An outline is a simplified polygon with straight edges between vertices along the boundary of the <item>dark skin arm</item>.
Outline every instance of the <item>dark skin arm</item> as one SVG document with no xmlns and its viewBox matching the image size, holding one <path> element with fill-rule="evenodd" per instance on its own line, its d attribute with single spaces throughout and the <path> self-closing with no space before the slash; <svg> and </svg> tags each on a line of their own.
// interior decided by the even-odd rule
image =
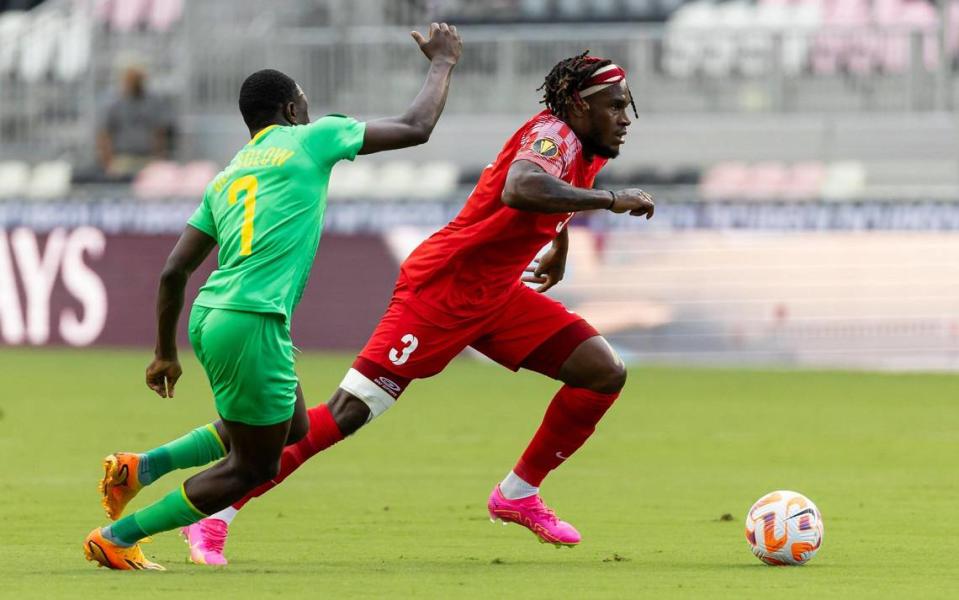
<svg viewBox="0 0 959 600">
<path fill-rule="evenodd" d="M 502 195 L 502 202 L 509 207 L 519 210 L 544 213 L 575 212 L 600 209 L 607 209 L 617 213 L 629 212 L 633 216 L 645 215 L 647 219 L 653 217 L 654 205 L 650 196 L 641 190 L 633 188 L 612 192 L 605 190 L 578 188 L 548 173 L 538 165 L 528 160 L 518 160 L 512 164 L 509 170 Z"/>
<path fill-rule="evenodd" d="M 566 213 L 600 209 L 607 209 L 617 213 L 629 212 L 632 216 L 646 215 L 647 220 L 652 217 L 655 208 L 650 195 L 638 189 L 627 189 L 616 192 L 575 187 L 548 173 L 537 164 L 526 160 L 518 160 L 510 166 L 502 195 L 502 202 L 513 209 L 544 213 Z M 548 290 L 563 279 L 568 249 L 568 230 L 564 229 L 555 239 L 551 248 L 528 267 L 522 281 L 540 284 L 536 291 L 542 293 Z"/>
<path fill-rule="evenodd" d="M 416 31 L 411 34 L 423 53 L 430 61 L 430 68 L 423 87 L 410 106 L 402 115 L 369 121 L 366 124 L 364 142 L 358 154 L 368 154 L 418 145 L 427 142 L 443 110 L 447 98 L 452 71 L 461 54 L 462 42 L 456 28 L 445 24 L 432 23 L 430 27 L 428 40 Z"/>
<path fill-rule="evenodd" d="M 146 370 L 146 384 L 161 397 L 173 397 L 175 385 L 182 372 L 178 359 L 176 344 L 176 333 L 178 321 L 184 302 L 184 291 L 189 277 L 206 258 L 217 244 L 214 238 L 188 224 L 172 251 L 161 274 L 156 306 L 157 326 L 157 336 L 154 359 Z"/>
<path fill-rule="evenodd" d="M 545 213 L 565 213 L 608 208 L 611 201 L 610 192 L 603 190 L 577 188 L 548 173 L 536 163 L 526 160 L 518 160 L 512 164 L 508 172 L 501 199 L 505 205 L 518 210 Z"/>
<path fill-rule="evenodd" d="M 540 257 L 534 259 L 532 264 L 527 267 L 521 281 L 540 284 L 535 291 L 544 293 L 563 279 L 564 275 L 569 243 L 568 228 L 564 228 L 553 241 L 551 248 Z"/>
</svg>

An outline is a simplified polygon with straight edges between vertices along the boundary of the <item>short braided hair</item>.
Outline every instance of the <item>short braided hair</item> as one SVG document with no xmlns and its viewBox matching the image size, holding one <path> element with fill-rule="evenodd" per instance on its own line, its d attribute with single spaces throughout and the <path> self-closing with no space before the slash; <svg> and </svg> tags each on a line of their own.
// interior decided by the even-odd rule
<svg viewBox="0 0 959 600">
<path fill-rule="evenodd" d="M 297 84 L 291 77 L 279 71 L 271 69 L 263 69 L 252 74 L 242 83 L 239 95 L 239 108 L 245 122 L 250 129 L 258 129 L 270 124 L 282 108 L 288 103 L 296 100 L 298 92 Z"/>
<path fill-rule="evenodd" d="M 584 83 L 598 70 L 612 63 L 610 59 L 596 59 L 589 56 L 589 48 L 580 54 L 562 60 L 553 67 L 537 91 L 544 91 L 542 102 L 552 113 L 561 118 L 569 117 L 569 112 L 578 98 L 578 90 L 582 88 Z M 637 108 L 630 97 L 631 106 L 635 115 Z"/>
</svg>

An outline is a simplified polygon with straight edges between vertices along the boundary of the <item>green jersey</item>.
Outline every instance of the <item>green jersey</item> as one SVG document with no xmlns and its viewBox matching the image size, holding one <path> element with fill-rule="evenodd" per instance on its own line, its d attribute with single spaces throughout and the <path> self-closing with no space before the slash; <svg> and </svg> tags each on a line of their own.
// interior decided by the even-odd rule
<svg viewBox="0 0 959 600">
<path fill-rule="evenodd" d="M 287 325 L 306 285 L 321 235 L 331 168 L 341 159 L 353 160 L 362 146 L 366 124 L 341 115 L 330 115 L 306 126 L 272 126 L 260 131 L 207 187 L 201 204 L 187 223 L 213 237 L 219 245 L 218 266 L 201 289 L 195 303 L 200 306 L 285 315 Z"/>
</svg>

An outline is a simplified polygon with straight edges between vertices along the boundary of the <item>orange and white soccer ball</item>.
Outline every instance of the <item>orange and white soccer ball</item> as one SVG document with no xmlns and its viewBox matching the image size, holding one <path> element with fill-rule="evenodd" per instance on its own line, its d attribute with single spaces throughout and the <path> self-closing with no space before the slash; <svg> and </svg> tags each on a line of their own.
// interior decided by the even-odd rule
<svg viewBox="0 0 959 600">
<path fill-rule="evenodd" d="M 815 504 L 802 494 L 792 491 L 779 490 L 765 495 L 753 504 L 746 517 L 745 534 L 753 553 L 762 561 L 771 565 L 802 565 L 814 557 L 822 544 L 824 531 L 821 513 Z"/>
</svg>

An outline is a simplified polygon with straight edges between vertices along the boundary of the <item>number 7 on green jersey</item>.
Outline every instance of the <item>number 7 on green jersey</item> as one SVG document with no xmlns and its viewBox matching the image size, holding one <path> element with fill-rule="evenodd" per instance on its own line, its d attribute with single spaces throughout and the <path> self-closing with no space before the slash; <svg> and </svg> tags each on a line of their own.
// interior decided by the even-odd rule
<svg viewBox="0 0 959 600">
<path fill-rule="evenodd" d="M 254 220 L 258 182 L 254 175 L 246 175 L 233 181 L 228 190 L 228 201 L 231 206 L 237 203 L 240 192 L 245 192 L 243 222 L 241 228 L 241 243 L 240 256 L 246 256 L 252 254 L 252 244 L 254 232 Z"/>
</svg>

